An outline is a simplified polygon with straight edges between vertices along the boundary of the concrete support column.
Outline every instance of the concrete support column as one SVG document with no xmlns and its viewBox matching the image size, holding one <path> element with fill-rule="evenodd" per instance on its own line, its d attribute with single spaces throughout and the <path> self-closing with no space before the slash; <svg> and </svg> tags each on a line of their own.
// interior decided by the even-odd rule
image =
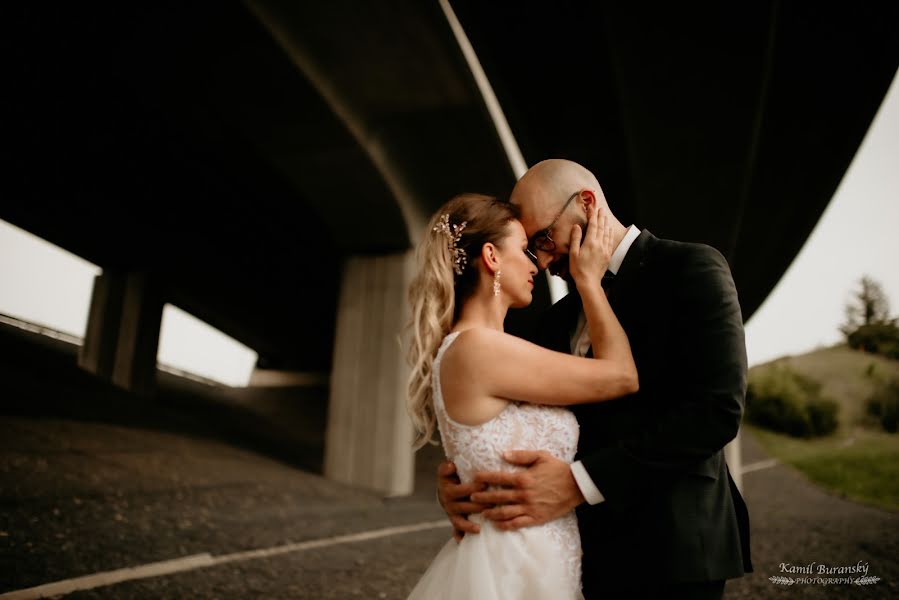
<svg viewBox="0 0 899 600">
<path fill-rule="evenodd" d="M 163 307 L 163 303 L 150 277 L 142 273 L 128 273 L 126 280 L 116 354 L 112 377 L 113 383 L 125 389 L 140 392 L 149 392 L 154 389 L 155 383 L 158 347 Z"/>
<path fill-rule="evenodd" d="M 725 446 L 725 458 L 732 477 L 740 492 L 744 494 L 742 475 L 742 463 L 741 444 L 742 428 L 740 428 L 735 438 Z"/>
<path fill-rule="evenodd" d="M 95 276 L 84 342 L 79 351 L 78 361 L 79 367 L 105 380 L 111 380 L 115 359 L 115 355 L 124 296 L 125 274 L 105 270 L 99 275 Z"/>
<path fill-rule="evenodd" d="M 370 257 L 351 257 L 345 262 L 339 299 L 333 367 L 331 376 L 324 472 L 331 479 L 373 490 L 390 496 L 411 494 L 413 488 L 414 454 L 412 449 L 413 431 L 406 410 L 406 385 L 409 371 L 400 342 L 400 337 L 409 315 L 405 292 L 415 269 L 412 251 L 401 254 Z"/>
<path fill-rule="evenodd" d="M 147 393 L 154 390 L 159 335 L 163 304 L 149 277 L 142 273 L 123 273 L 105 270 L 95 281 L 86 335 L 79 356 L 79 366 L 86 370 L 123 388 L 140 393 Z"/>
</svg>

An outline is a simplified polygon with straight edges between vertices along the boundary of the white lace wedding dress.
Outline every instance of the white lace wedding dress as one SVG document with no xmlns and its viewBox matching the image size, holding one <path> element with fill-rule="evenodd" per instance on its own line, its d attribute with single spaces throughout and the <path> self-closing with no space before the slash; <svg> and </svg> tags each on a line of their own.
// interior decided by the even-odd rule
<svg viewBox="0 0 899 600">
<path fill-rule="evenodd" d="M 470 518 L 480 524 L 480 534 L 467 534 L 459 544 L 451 538 L 438 554 L 410 595 L 410 600 L 462 599 L 493 600 L 549 600 L 581 598 L 581 548 L 576 516 L 571 513 L 543 525 L 506 532 L 496 529 L 490 521 L 473 514 Z M 439 373 L 442 355 L 459 334 L 455 331 L 444 339 L 434 361 L 432 382 L 437 420 L 447 457 L 455 462 L 461 482 L 469 482 L 477 471 L 512 471 L 521 469 L 505 462 L 501 455 L 505 450 L 518 449 L 544 450 L 569 463 L 574 459 L 579 433 L 578 424 L 573 414 L 565 408 L 511 403 L 496 417 L 482 425 L 468 426 L 455 422 L 447 414 L 441 392 Z"/>
</svg>

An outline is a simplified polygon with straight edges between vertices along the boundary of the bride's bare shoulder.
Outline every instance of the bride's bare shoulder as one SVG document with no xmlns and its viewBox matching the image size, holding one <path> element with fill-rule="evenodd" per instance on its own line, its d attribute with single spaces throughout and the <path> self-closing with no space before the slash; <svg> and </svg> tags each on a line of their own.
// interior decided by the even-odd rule
<svg viewBox="0 0 899 600">
<path fill-rule="evenodd" d="M 458 336 L 445 352 L 444 363 L 469 367 L 480 364 L 484 361 L 493 359 L 530 344 L 525 340 L 504 332 L 484 327 L 471 327 L 458 332 Z"/>
<path fill-rule="evenodd" d="M 442 391 L 447 412 L 454 421 L 471 426 L 481 424 L 495 417 L 506 406 L 507 402 L 488 393 L 490 370 L 497 355 L 496 348 L 508 334 L 482 327 L 474 327 L 462 331 L 446 350 L 440 369 Z"/>
</svg>

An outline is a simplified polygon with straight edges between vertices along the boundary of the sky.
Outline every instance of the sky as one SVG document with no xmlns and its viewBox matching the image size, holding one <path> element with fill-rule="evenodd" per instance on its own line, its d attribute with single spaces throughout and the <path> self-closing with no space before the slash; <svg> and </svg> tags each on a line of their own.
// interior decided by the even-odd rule
<svg viewBox="0 0 899 600">
<path fill-rule="evenodd" d="M 891 302 L 891 315 L 899 316 L 899 158 L 899 77 L 894 77 L 892 84 L 858 151 L 827 208 L 797 257 L 767 299 L 746 325 L 747 350 L 750 365 L 762 363 L 785 355 L 800 354 L 821 346 L 833 345 L 844 340 L 837 327 L 845 321 L 844 308 L 861 275 L 869 275 L 882 285 Z"/>
<path fill-rule="evenodd" d="M 895 78 L 861 146 L 822 217 L 793 263 L 746 327 L 747 349 L 750 365 L 842 342 L 838 328 L 844 319 L 844 307 L 861 275 L 868 275 L 881 283 L 891 301 L 891 315 L 899 315 L 899 240 L 899 104 L 899 79 Z M 93 281 L 100 268 L 14 226 L 0 220 L 0 313 L 82 337 L 85 331 Z M 161 362 L 231 385 L 246 385 L 256 360 L 257 353 L 174 306 L 164 306 L 158 358 Z M 497 104 L 495 118 L 503 119 Z"/>
</svg>

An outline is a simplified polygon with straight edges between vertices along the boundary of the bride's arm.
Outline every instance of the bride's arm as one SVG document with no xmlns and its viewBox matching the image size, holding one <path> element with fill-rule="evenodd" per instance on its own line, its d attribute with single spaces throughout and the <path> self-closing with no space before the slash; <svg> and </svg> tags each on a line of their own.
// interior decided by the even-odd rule
<svg viewBox="0 0 899 600">
<path fill-rule="evenodd" d="M 504 399 L 554 405 L 566 405 L 606 401 L 636 392 L 639 386 L 637 372 L 626 335 L 610 306 L 599 283 L 611 253 L 610 233 L 604 222 L 599 223 L 592 206 L 588 212 L 589 221 L 584 242 L 581 247 L 579 226 L 573 232 L 570 253 L 570 269 L 578 282 L 594 350 L 594 358 L 580 358 L 546 349 L 516 337 L 489 329 L 474 329 L 465 331 L 447 352 L 447 361 L 460 361 L 461 370 L 482 383 L 486 394 Z"/>
<path fill-rule="evenodd" d="M 546 349 L 514 336 L 493 330 L 479 328 L 464 331 L 447 352 L 445 362 L 458 360 L 459 372 L 467 372 L 472 381 L 478 381 L 486 394 L 502 399 L 550 405 L 568 405 L 606 401 L 633 393 L 638 390 L 638 377 L 632 359 L 602 358 L 581 358 Z"/>
<path fill-rule="evenodd" d="M 579 226 L 575 226 L 571 239 L 569 264 L 571 274 L 574 278 L 582 300 L 594 356 L 600 359 L 607 359 L 620 366 L 632 375 L 636 382 L 637 374 L 628 339 L 626 334 L 608 302 L 606 295 L 600 284 L 601 279 L 608 267 L 613 251 L 611 229 L 604 212 L 594 210 L 592 206 L 588 208 L 588 220 L 587 231 L 581 244 Z"/>
</svg>

